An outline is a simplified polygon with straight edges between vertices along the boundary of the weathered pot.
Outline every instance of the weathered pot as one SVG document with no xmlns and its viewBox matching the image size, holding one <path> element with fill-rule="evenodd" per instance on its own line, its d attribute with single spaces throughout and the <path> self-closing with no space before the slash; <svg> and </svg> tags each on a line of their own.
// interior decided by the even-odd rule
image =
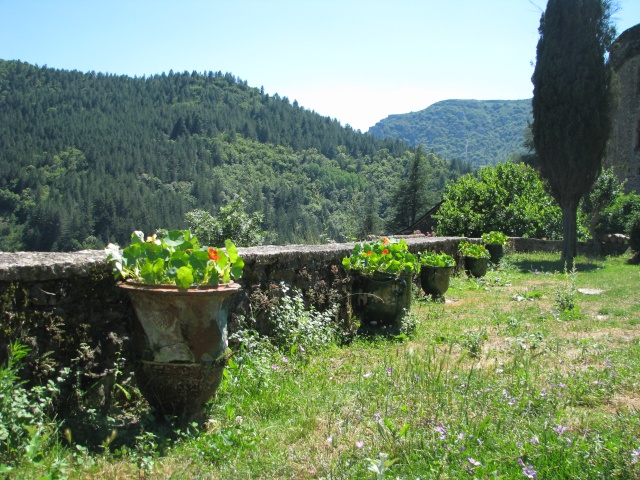
<svg viewBox="0 0 640 480">
<path fill-rule="evenodd" d="M 424 266 L 421 267 L 420 278 L 421 286 L 426 295 L 430 296 L 435 299 L 442 299 L 449 287 L 450 279 L 455 267 L 444 267 Z"/>
<path fill-rule="evenodd" d="M 363 325 L 385 326 L 400 327 L 404 313 L 410 309 L 412 298 L 412 288 L 413 274 L 396 275 L 381 273 L 375 273 L 371 275 L 355 274 L 352 286 L 352 307 L 355 315 Z"/>
<path fill-rule="evenodd" d="M 490 261 L 495 264 L 498 264 L 503 255 L 504 251 L 503 245 L 499 244 L 485 244 L 485 247 L 489 252 L 491 256 Z"/>
<path fill-rule="evenodd" d="M 136 372 L 136 379 L 141 392 L 158 414 L 177 415 L 186 419 L 200 412 L 207 401 L 212 398 L 220 383 L 226 362 L 228 299 L 241 288 L 234 283 L 211 287 L 194 287 L 186 290 L 170 285 L 151 285 L 132 283 L 125 283 L 118 286 L 128 291 L 136 313 L 133 329 L 133 343 L 142 362 Z"/>
<path fill-rule="evenodd" d="M 486 275 L 488 267 L 489 258 L 464 257 L 465 263 L 465 268 L 468 275 L 475 277 L 482 277 Z"/>
</svg>

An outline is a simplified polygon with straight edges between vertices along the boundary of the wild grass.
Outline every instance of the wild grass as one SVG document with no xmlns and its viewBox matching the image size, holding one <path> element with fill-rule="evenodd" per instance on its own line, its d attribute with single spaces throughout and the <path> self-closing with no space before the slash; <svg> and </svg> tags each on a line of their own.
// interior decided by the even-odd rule
<svg viewBox="0 0 640 480">
<path fill-rule="evenodd" d="M 640 478 L 640 325 L 640 268 L 626 263 L 626 256 L 597 259 L 578 257 L 574 268 L 562 265 L 555 254 L 510 254 L 484 278 L 475 280 L 462 276 L 453 279 L 444 303 L 433 303 L 416 296 L 411 312 L 418 324 L 410 337 L 357 338 L 344 346 L 331 341 L 302 352 L 291 345 L 258 349 L 254 357 L 247 351 L 230 364 L 219 392 L 210 404 L 205 425 L 190 425 L 171 435 L 149 423 L 146 432 L 133 443 L 99 453 L 88 453 L 78 446 L 61 443 L 46 454 L 50 464 L 55 457 L 69 478 L 125 478 L 298 479 L 405 478 L 409 479 L 516 478 Z M 9 473 L 16 478 L 33 478 L 47 469 L 47 460 L 37 465 L 26 463 Z"/>
</svg>

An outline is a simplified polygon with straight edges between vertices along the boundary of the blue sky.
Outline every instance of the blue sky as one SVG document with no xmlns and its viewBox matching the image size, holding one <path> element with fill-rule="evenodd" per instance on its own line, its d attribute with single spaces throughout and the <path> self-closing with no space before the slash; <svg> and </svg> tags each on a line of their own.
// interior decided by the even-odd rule
<svg viewBox="0 0 640 480">
<path fill-rule="evenodd" d="M 0 60 L 19 60 L 61 69 L 141 76 L 173 71 L 229 71 L 255 87 L 264 87 L 266 92 L 297 100 L 304 107 L 364 131 L 388 115 L 421 110 L 438 101 L 449 99 L 519 99 L 532 97 L 531 84 L 540 17 L 547 0 L 226 0 L 0 0 Z M 619 9 L 614 18 L 619 33 L 640 22 L 640 0 L 618 0 Z"/>
</svg>

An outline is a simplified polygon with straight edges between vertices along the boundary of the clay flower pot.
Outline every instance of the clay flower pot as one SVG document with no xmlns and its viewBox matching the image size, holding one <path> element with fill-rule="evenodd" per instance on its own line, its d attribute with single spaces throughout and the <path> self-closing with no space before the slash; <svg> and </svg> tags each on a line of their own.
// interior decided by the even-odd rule
<svg viewBox="0 0 640 480">
<path fill-rule="evenodd" d="M 224 367 L 226 363 L 228 299 L 241 288 L 237 283 L 221 284 L 215 287 L 193 287 L 185 290 L 172 285 L 153 285 L 134 283 L 121 283 L 120 287 L 128 291 L 136 314 L 133 329 L 133 341 L 141 362 L 136 372 L 136 379 L 141 392 L 158 414 L 178 415 L 182 418 L 190 418 L 201 412 L 205 403 L 213 397 L 221 381 Z"/>
<path fill-rule="evenodd" d="M 485 276 L 487 272 L 488 266 L 489 258 L 482 258 L 468 257 L 468 256 L 464 258 L 465 264 L 465 268 L 468 275 L 476 278 Z"/>
<path fill-rule="evenodd" d="M 431 296 L 434 299 L 443 299 L 445 294 L 449 287 L 450 279 L 455 267 L 444 267 L 424 266 L 423 264 L 420 274 L 420 278 L 421 286 L 427 296 Z"/>
<path fill-rule="evenodd" d="M 504 253 L 504 249 L 502 244 L 485 244 L 485 248 L 489 251 L 490 255 L 490 261 L 495 264 L 498 264 Z"/>
<path fill-rule="evenodd" d="M 362 325 L 375 326 L 384 326 L 399 328 L 405 311 L 409 311 L 412 300 L 412 288 L 413 274 L 406 274 L 396 275 L 376 272 L 369 275 L 354 275 L 354 280 L 352 286 L 352 306 L 354 314 L 360 321 Z"/>
</svg>

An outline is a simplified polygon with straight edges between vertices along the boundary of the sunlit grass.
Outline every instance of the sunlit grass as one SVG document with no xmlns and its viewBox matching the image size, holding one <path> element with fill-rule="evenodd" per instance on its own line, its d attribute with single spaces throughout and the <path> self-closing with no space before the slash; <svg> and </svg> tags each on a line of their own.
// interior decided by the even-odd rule
<svg viewBox="0 0 640 480">
<path fill-rule="evenodd" d="M 364 338 L 295 358 L 285 352 L 271 357 L 268 377 L 251 376 L 251 364 L 231 368 L 210 408 L 208 421 L 160 448 L 132 446 L 125 455 L 108 452 L 85 459 L 66 449 L 67 472 L 71 478 L 300 478 L 640 478 L 640 430 L 640 363 L 639 316 L 640 269 L 621 258 L 593 259 L 578 257 L 574 276 L 557 259 L 557 254 L 513 254 L 484 278 L 475 281 L 462 276 L 453 279 L 444 304 L 416 299 L 411 311 L 420 318 L 415 333 L 407 339 Z M 571 313 L 558 310 L 558 291 L 571 295 L 576 307 Z"/>
</svg>

